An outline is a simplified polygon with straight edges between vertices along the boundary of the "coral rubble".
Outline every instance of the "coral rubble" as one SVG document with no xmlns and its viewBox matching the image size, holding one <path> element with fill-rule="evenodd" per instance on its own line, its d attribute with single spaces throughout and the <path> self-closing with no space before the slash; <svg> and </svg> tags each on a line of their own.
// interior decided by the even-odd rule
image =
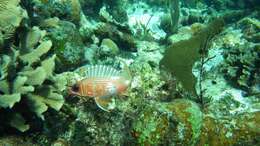
<svg viewBox="0 0 260 146">
<path fill-rule="evenodd" d="M 73 0 L 0 0 L 0 145 L 20 146 L 50 146 L 121 145 L 129 145 L 152 146 L 162 145 L 187 146 L 217 146 L 260 145 L 259 136 L 260 124 L 260 45 L 259 0 L 181 0 Z M 91 74 L 103 74 L 114 71 L 103 67 L 108 65 L 119 70 L 126 66 L 132 79 L 128 89 L 124 93 L 99 98 L 108 98 L 113 97 L 113 109 L 107 113 L 97 107 L 93 98 L 83 98 L 78 95 L 73 95 L 72 91 L 77 90 L 76 83 L 85 78 L 91 65 L 100 65 L 102 70 L 94 70 Z M 97 84 L 106 82 L 104 89 L 109 91 L 114 88 L 110 82 L 102 78 L 93 80 L 91 91 L 87 88 L 79 91 L 95 94 L 98 90 Z"/>
</svg>

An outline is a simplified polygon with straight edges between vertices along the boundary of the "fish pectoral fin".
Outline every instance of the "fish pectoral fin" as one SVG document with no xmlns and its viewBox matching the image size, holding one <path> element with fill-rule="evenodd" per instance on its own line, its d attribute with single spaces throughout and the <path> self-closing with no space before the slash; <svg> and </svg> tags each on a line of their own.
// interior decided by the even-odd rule
<svg viewBox="0 0 260 146">
<path fill-rule="evenodd" d="M 120 93 L 120 96 L 121 94 L 120 98 L 121 96 L 128 97 L 130 93 L 127 91 L 123 92 Z"/>
<path fill-rule="evenodd" d="M 96 103 L 98 107 L 105 111 L 109 112 L 113 109 L 115 108 L 115 103 L 114 98 L 110 97 L 110 98 L 105 97 L 105 98 L 100 97 L 96 97 L 94 98 Z"/>
</svg>

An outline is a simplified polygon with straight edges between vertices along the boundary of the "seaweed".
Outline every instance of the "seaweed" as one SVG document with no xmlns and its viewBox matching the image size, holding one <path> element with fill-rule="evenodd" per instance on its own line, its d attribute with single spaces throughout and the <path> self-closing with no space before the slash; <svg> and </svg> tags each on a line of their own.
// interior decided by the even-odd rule
<svg viewBox="0 0 260 146">
<path fill-rule="evenodd" d="M 178 28 L 179 19 L 180 15 L 180 11 L 179 0 L 172 0 L 168 2 L 170 3 L 169 4 L 171 19 L 171 31 L 172 33 L 176 33 Z"/>
<path fill-rule="evenodd" d="M 198 61 L 201 56 L 201 50 L 205 43 L 207 43 L 207 39 L 212 37 L 217 34 L 221 31 L 224 25 L 224 23 L 223 19 L 219 18 L 210 23 L 207 27 L 203 29 L 187 40 L 183 40 L 174 44 L 170 45 L 166 50 L 163 58 L 160 62 L 160 64 L 161 68 L 170 72 L 180 81 L 184 89 L 193 94 L 193 95 L 197 95 L 195 88 L 196 80 L 196 79 L 192 73 L 192 68 L 195 62 Z"/>
<path fill-rule="evenodd" d="M 176 33 L 178 31 L 178 27 L 180 15 L 180 5 L 179 0 L 166 0 L 165 3 L 165 4 L 168 9 L 169 13 L 162 16 L 161 19 L 160 27 L 166 32 L 169 34 Z"/>
</svg>

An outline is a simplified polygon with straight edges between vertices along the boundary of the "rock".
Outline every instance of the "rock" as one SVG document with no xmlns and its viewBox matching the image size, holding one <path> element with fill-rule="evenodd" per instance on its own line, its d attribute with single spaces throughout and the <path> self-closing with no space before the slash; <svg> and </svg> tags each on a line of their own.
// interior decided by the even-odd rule
<svg viewBox="0 0 260 146">
<path fill-rule="evenodd" d="M 257 136 L 259 136 L 260 132 L 260 112 L 258 111 L 259 112 L 241 114 L 235 117 L 228 117 L 220 119 L 213 118 L 212 116 L 208 115 L 204 117 L 203 122 L 203 126 L 200 138 L 198 145 L 222 146 L 244 145 L 259 145 L 260 143 L 258 139 L 257 141 Z"/>
<path fill-rule="evenodd" d="M 182 99 L 177 99 L 172 102 L 163 104 L 159 104 L 148 106 L 143 111 L 140 115 L 138 119 L 135 121 L 133 129 L 133 135 L 137 141 L 141 145 L 163 145 L 168 144 L 187 145 L 191 145 L 195 144 L 200 135 L 202 124 L 203 117 L 200 109 L 198 105 L 190 100 Z"/>
<path fill-rule="evenodd" d="M 26 139 L 22 137 L 14 136 L 10 136 L 6 137 L 1 137 L 0 140 L 0 145 L 3 146 L 39 146 L 39 145 L 32 143 L 28 138 Z"/>
<path fill-rule="evenodd" d="M 118 54 L 119 53 L 119 49 L 116 43 L 110 39 L 106 38 L 102 40 L 100 48 L 101 48 L 100 54 L 101 53 L 103 55 L 114 56 Z"/>
<path fill-rule="evenodd" d="M 177 34 L 174 34 L 170 36 L 169 35 L 168 42 L 172 43 L 170 44 L 176 43 L 183 40 L 187 40 L 191 38 L 192 36 L 192 32 L 190 28 L 188 27 L 184 27 L 180 28 Z"/>
</svg>

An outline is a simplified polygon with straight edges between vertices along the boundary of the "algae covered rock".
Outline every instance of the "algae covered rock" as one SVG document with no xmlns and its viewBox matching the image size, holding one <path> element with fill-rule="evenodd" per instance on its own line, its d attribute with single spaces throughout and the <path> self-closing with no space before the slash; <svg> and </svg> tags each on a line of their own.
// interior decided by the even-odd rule
<svg viewBox="0 0 260 146">
<path fill-rule="evenodd" d="M 12 115 L 10 120 L 10 126 L 14 127 L 23 132 L 29 129 L 29 125 L 25 124 L 26 119 L 24 119 L 24 112 L 19 108 L 23 106 L 27 107 L 30 111 L 35 113 L 39 118 L 44 119 L 43 113 L 50 107 L 58 111 L 64 103 L 63 97 L 61 93 L 64 88 L 60 88 L 66 84 L 62 78 L 54 73 L 56 55 L 49 56 L 45 56 L 47 52 L 51 49 L 53 43 L 49 40 L 38 40 L 39 45 L 35 46 L 35 48 L 22 48 L 17 47 L 16 49 L 13 48 L 10 53 L 0 55 L 0 63 L 2 75 L 0 81 L 0 106 L 5 109 L 8 110 L 8 109 L 12 111 Z M 36 28 L 34 29 L 42 34 L 40 29 Z M 32 35 L 27 35 L 28 40 Z M 29 46 L 28 44 L 23 46 Z M 29 45 L 33 47 L 35 45 Z"/>
<path fill-rule="evenodd" d="M 98 38 L 102 39 L 109 38 L 117 44 L 119 48 L 122 48 L 123 50 L 132 51 L 136 51 L 137 44 L 135 38 L 134 39 L 132 32 L 127 28 L 129 27 L 116 24 L 106 23 L 99 23 L 99 24 L 95 30 L 94 33 Z"/>
<path fill-rule="evenodd" d="M 259 141 L 257 138 L 259 137 L 260 131 L 259 133 L 260 127 L 259 123 L 260 121 L 260 113 L 259 111 L 257 112 L 249 113 L 245 113 L 238 115 L 235 117 L 233 117 L 215 118 L 209 115 L 205 116 L 203 120 L 203 125 L 202 127 L 200 139 L 197 145 L 223 146 L 244 145 L 259 145 Z"/>
<path fill-rule="evenodd" d="M 41 20 L 52 17 L 57 17 L 63 20 L 68 20 L 72 22 L 77 25 L 79 24 L 80 20 L 81 8 L 80 1 L 78 0 L 65 0 L 59 1 L 61 0 L 47 1 L 37 0 L 33 0 L 30 2 L 32 6 L 33 4 L 34 9 L 30 11 L 31 15 L 33 15 L 32 17 L 34 17 L 33 19 L 37 20 Z"/>
<path fill-rule="evenodd" d="M 108 38 L 104 39 L 103 39 L 101 43 L 101 47 L 100 45 L 102 51 L 100 53 L 103 55 L 109 55 L 114 56 L 118 54 L 119 53 L 119 49 L 116 43 L 114 42 L 110 39 L 106 39 Z"/>
<path fill-rule="evenodd" d="M 203 114 L 198 105 L 190 100 L 184 99 L 178 99 L 168 103 L 163 103 L 158 104 L 154 103 L 150 103 L 150 105 L 145 107 L 133 124 L 132 136 L 136 139 L 139 145 L 180 145 L 199 146 L 204 145 L 221 146 L 244 145 L 250 145 L 259 144 L 258 138 L 260 125 L 259 124 L 259 111 L 242 113 L 238 115 L 234 116 L 215 117 L 215 116 L 207 112 Z"/>
<path fill-rule="evenodd" d="M 201 111 L 198 105 L 190 100 L 182 99 L 178 99 L 169 103 L 152 105 L 145 108 L 139 117 L 135 122 L 133 128 L 133 135 L 137 140 L 140 145 L 157 145 L 161 144 L 163 145 L 167 144 L 188 145 L 195 145 L 200 135 L 203 120 L 203 116 Z"/>
<path fill-rule="evenodd" d="M 33 143 L 31 139 L 17 136 L 8 136 L 6 137 L 1 137 L 0 140 L 0 145 L 3 146 L 19 146 L 17 145 L 22 146 L 40 146 L 37 144 Z"/>
<path fill-rule="evenodd" d="M 166 139 L 168 133 L 170 129 L 170 125 L 169 120 L 170 120 L 167 115 L 167 114 L 160 113 L 155 109 L 149 107 L 143 110 L 145 110 L 145 111 L 141 113 L 141 114 L 137 120 L 136 118 L 136 120 L 133 127 L 134 127 L 132 132 L 134 137 L 138 140 L 136 141 L 141 145 L 154 145 L 163 144 L 163 140 Z"/>
<path fill-rule="evenodd" d="M 62 71 L 64 67 L 65 68 L 74 68 L 78 66 L 84 62 L 84 45 L 80 35 L 79 32 L 74 24 L 68 21 L 62 21 L 60 20 L 54 27 L 50 27 L 46 28 L 47 32 L 47 37 L 48 37 L 52 40 L 54 49 L 56 50 L 53 50 L 57 55 L 59 66 L 58 65 L 59 71 Z"/>
</svg>

